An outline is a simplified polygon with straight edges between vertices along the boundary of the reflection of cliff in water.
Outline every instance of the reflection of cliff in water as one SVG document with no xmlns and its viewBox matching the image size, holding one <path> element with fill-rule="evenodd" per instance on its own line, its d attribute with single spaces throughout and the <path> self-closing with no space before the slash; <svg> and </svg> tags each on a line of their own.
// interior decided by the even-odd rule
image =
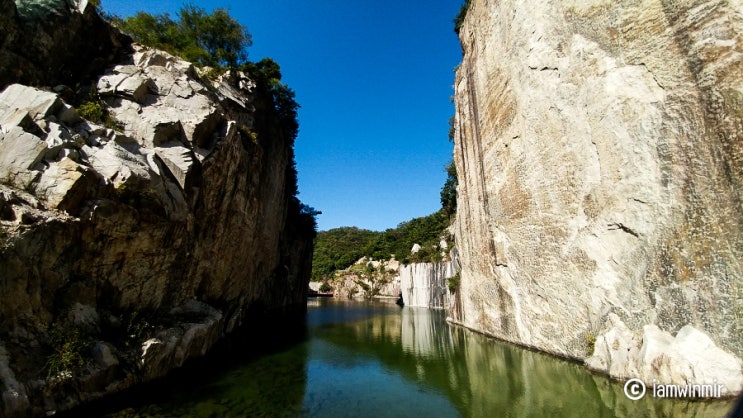
<svg viewBox="0 0 743 418">
<path fill-rule="evenodd" d="M 209 356 L 190 362 L 186 368 L 177 371 L 165 378 L 62 414 L 60 418 L 94 417 L 117 418 L 152 417 L 187 417 L 196 418 L 219 417 L 254 417 L 297 416 L 302 414 L 304 395 L 307 389 L 307 376 L 306 371 L 309 353 L 306 341 L 307 331 L 305 324 L 279 318 L 267 318 L 261 323 L 252 324 L 242 336 L 234 336 L 228 345 L 220 345 Z M 268 331 L 280 329 L 282 333 Z"/>
<path fill-rule="evenodd" d="M 343 326 L 318 329 L 317 338 L 378 359 L 386 366 L 419 385 L 445 394 L 464 416 L 490 416 L 496 415 L 527 416 L 643 416 L 654 417 L 677 416 L 724 416 L 731 406 L 731 402 L 695 402 L 649 399 L 633 402 L 624 397 L 621 383 L 612 382 L 603 377 L 590 374 L 583 366 L 512 346 L 446 323 L 444 311 L 416 308 L 405 308 L 398 312 L 377 316 Z"/>
</svg>

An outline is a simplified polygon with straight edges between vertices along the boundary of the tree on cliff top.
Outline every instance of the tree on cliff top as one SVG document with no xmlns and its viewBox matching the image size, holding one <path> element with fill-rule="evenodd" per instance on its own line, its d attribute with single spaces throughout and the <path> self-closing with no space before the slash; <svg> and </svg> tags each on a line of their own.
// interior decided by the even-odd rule
<svg viewBox="0 0 743 418">
<path fill-rule="evenodd" d="M 200 66 L 223 67 L 223 66 L 234 67 L 247 61 L 247 47 L 252 44 L 252 39 L 247 29 L 236 20 L 224 9 L 216 9 L 209 13 L 201 8 L 188 4 L 179 9 L 178 20 L 173 20 L 168 13 L 153 15 L 140 11 L 136 15 L 124 18 L 113 17 L 112 21 L 124 32 L 130 35 L 137 42 L 170 52 Z"/>
<path fill-rule="evenodd" d="M 251 37 L 246 28 L 236 20 L 224 9 L 214 9 L 211 14 L 196 6 L 188 4 L 179 9 L 179 20 L 173 20 L 167 13 L 155 15 L 140 11 L 136 15 L 124 18 L 109 16 L 112 23 L 131 36 L 136 41 L 145 45 L 167 51 L 199 66 L 208 66 L 222 70 L 226 67 L 231 68 L 238 68 L 247 73 L 272 96 L 276 112 L 286 133 L 292 140 L 296 138 L 298 131 L 297 111 L 300 106 L 296 101 L 294 91 L 281 81 L 281 73 L 279 65 L 270 58 L 265 58 L 255 64 L 247 60 L 247 47 L 252 45 Z"/>
<path fill-rule="evenodd" d="M 452 160 L 446 167 L 447 177 L 446 181 L 440 192 L 440 199 L 442 206 L 442 210 L 450 219 L 456 214 L 457 202 L 457 192 L 456 190 L 458 182 L 455 162 Z"/>
</svg>

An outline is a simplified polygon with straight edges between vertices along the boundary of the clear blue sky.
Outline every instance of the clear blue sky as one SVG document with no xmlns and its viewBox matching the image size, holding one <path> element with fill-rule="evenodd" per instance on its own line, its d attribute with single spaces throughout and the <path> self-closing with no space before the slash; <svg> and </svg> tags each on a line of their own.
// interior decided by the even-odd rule
<svg viewBox="0 0 743 418">
<path fill-rule="evenodd" d="M 451 158 L 452 144 L 447 140 L 448 120 L 455 109 L 450 101 L 455 67 L 462 58 L 452 21 L 462 2 L 458 0 L 267 0 L 238 2 L 222 1 L 195 1 L 191 3 L 210 11 L 217 7 L 225 8 L 252 33 L 253 45 L 248 49 L 250 61 L 271 57 L 280 64 L 284 81 L 294 90 L 301 108 L 299 112 L 300 131 L 295 148 L 301 201 L 323 212 L 318 218 L 319 229 L 324 230 L 341 226 L 354 226 L 375 230 L 391 228 L 403 221 L 432 213 L 440 208 L 439 191 L 446 178 L 444 167 Z M 124 17 L 142 10 L 154 14 L 167 12 L 174 16 L 185 1 L 102 0 L 104 10 Z"/>
</svg>

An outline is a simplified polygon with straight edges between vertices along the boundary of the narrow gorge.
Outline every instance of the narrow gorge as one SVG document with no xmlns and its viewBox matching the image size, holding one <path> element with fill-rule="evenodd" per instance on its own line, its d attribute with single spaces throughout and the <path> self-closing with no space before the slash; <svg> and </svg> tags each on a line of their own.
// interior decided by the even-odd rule
<svg viewBox="0 0 743 418">
<path fill-rule="evenodd" d="M 0 418 L 73 414 L 169 381 L 177 370 L 190 377 L 173 391 L 188 398 L 165 399 L 168 387 L 146 406 L 126 401 L 107 416 L 189 415 L 202 416 L 381 415 L 392 412 L 470 416 L 578 414 L 667 416 L 721 414 L 743 390 L 743 8 L 738 0 L 644 0 L 618 3 L 605 0 L 466 0 L 455 22 L 463 60 L 455 70 L 450 142 L 442 141 L 453 153 L 437 211 L 381 232 L 344 226 L 318 232 L 317 211 L 300 201 L 294 147 L 298 132 L 298 105 L 273 59 L 247 61 L 251 35 L 222 9 L 215 9 L 236 25 L 242 50 L 193 51 L 193 44 L 143 43 L 122 18 L 104 13 L 98 0 L 0 0 Z M 720 402 L 690 402 L 686 399 L 633 399 L 623 384 L 631 379 L 670 385 L 720 384 L 724 389 Z M 307 101 L 330 109 L 339 67 L 311 73 L 303 61 L 300 71 L 322 90 L 322 101 Z M 387 183 L 372 209 L 379 210 L 418 192 Z M 341 177 L 340 169 L 319 158 L 336 151 L 320 140 L 308 146 L 318 161 L 307 166 Z M 376 176 L 369 147 L 341 162 L 368 177 Z M 193 370 L 223 353 L 231 348 L 229 370 Z M 178 26 L 169 16 L 142 14 L 144 23 Z M 181 16 L 209 17 L 204 10 L 189 4 Z M 351 184 L 360 195 L 373 195 L 370 185 Z M 311 121 L 307 125 L 325 130 L 334 120 Z M 371 124 L 393 131 L 376 113 Z M 371 113 L 336 98 L 356 114 Z M 344 195 L 345 209 L 361 207 Z"/>
<path fill-rule="evenodd" d="M 618 379 L 638 378 L 673 383 L 721 381 L 731 396 L 742 389 L 741 358 L 743 354 L 743 193 L 743 105 L 743 19 L 738 1 L 647 1 L 638 2 L 473 0 L 459 30 L 464 57 L 455 77 L 455 158 L 459 182 L 455 232 L 461 263 L 461 279 L 452 316 L 454 322 L 509 342 L 581 361 L 589 367 Z"/>
</svg>

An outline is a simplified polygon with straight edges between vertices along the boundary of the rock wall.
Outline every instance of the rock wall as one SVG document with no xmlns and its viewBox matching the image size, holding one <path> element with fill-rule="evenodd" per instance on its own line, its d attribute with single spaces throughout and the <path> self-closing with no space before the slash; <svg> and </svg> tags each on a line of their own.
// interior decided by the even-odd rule
<svg viewBox="0 0 743 418">
<path fill-rule="evenodd" d="M 82 79 L 102 73 L 112 63 L 122 59 L 131 52 L 131 39 L 117 31 L 111 31 L 108 24 L 98 15 L 95 8 L 85 0 L 0 0 L 0 25 L 3 29 L 0 34 L 0 89 L 12 83 L 55 86 L 61 84 L 73 86 Z M 59 47 L 63 45 L 75 47 Z"/>
<path fill-rule="evenodd" d="M 456 75 L 455 158 L 459 180 L 456 233 L 461 259 L 461 281 L 452 315 L 456 322 L 503 339 L 570 358 L 583 359 L 596 354 L 591 366 L 619 378 L 663 376 L 665 381 L 680 383 L 705 367 L 683 359 L 671 366 L 673 377 L 653 369 L 664 353 L 653 348 L 673 346 L 668 338 L 684 343 L 717 348 L 730 359 L 724 372 L 729 393 L 741 390 L 740 358 L 743 354 L 743 203 L 743 54 L 743 20 L 738 2 L 718 0 L 676 1 L 646 0 L 636 2 L 473 0 L 459 34 L 464 56 Z M 617 347 L 633 339 L 640 347 L 632 358 L 617 356 Z M 610 337 L 622 329 L 628 333 L 621 341 Z"/>
<path fill-rule="evenodd" d="M 450 253 L 452 260 L 438 263 L 416 263 L 399 267 L 400 287 L 404 304 L 411 307 L 424 307 L 449 309 L 451 305 L 451 293 L 449 289 L 448 280 L 457 274 L 458 257 L 455 248 Z"/>
<path fill-rule="evenodd" d="M 43 86 L 64 81 L 53 76 L 20 78 L 37 86 L 10 84 L 0 94 L 0 364 L 0 416 L 45 415 L 160 376 L 195 356 L 203 355 L 224 336 L 268 314 L 304 310 L 311 264 L 313 228 L 293 194 L 296 184 L 293 166 L 293 139 L 280 123 L 270 93 L 242 73 L 230 72 L 211 81 L 201 76 L 191 64 L 162 52 L 135 45 L 125 45 L 131 53 L 101 74 L 80 73 L 75 84 Z M 47 40 L 44 23 L 34 25 L 19 19 L 13 3 L 2 2 L 2 17 L 23 30 L 28 42 L 40 38 L 39 45 L 75 51 L 77 61 L 90 63 L 101 57 L 84 42 L 75 43 L 64 37 Z M 107 117 L 97 123 L 83 118 L 73 89 L 87 83 L 95 86 Z M 85 5 L 65 11 L 66 18 L 53 17 L 56 24 L 76 24 L 98 16 Z M 17 61 L 0 61 L 0 76 L 15 75 Z M 122 39 L 117 31 L 105 25 L 104 39 Z M 30 75 L 39 69 L 28 63 Z"/>
<path fill-rule="evenodd" d="M 445 261 L 433 263 L 413 263 L 405 265 L 394 259 L 383 261 L 376 261 L 363 258 L 347 269 L 336 273 L 331 285 L 334 297 L 346 299 L 379 297 L 384 298 L 397 298 L 402 296 L 404 306 L 415 307 L 440 308 L 446 309 L 450 308 L 450 300 L 449 279 L 456 275 L 458 270 L 458 256 L 455 248 L 443 255 Z M 366 271 L 366 265 L 373 267 L 373 271 Z M 320 282 L 314 286 L 319 288 Z"/>
</svg>

